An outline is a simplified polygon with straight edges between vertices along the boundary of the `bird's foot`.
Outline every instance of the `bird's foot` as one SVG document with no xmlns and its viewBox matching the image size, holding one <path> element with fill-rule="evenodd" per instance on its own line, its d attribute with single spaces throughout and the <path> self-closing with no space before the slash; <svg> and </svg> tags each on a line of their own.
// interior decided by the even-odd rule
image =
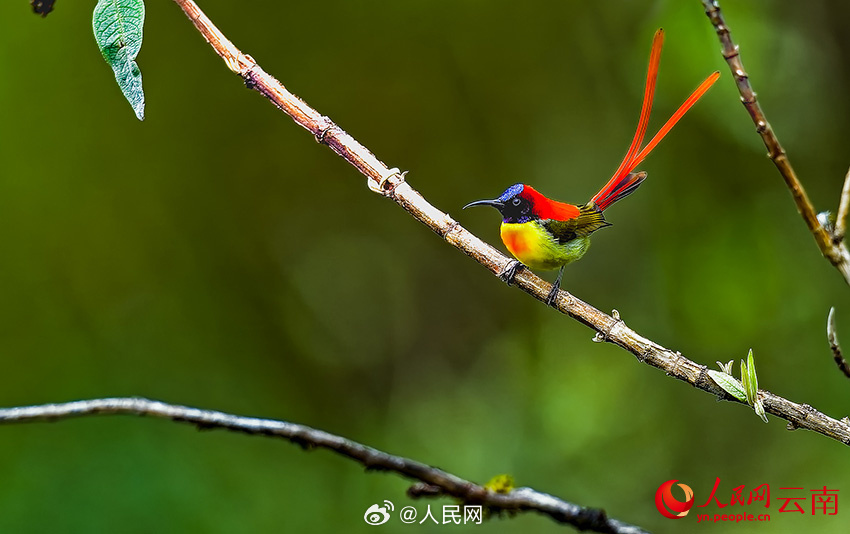
<svg viewBox="0 0 850 534">
<path fill-rule="evenodd" d="M 546 299 L 546 306 L 552 306 L 559 293 L 560 289 L 560 280 L 558 280 L 552 287 Z"/>
<path fill-rule="evenodd" d="M 502 273 L 499 274 L 499 278 L 503 281 L 509 286 L 513 283 L 515 277 L 519 269 L 524 266 L 517 260 L 512 260 L 505 269 Z"/>
</svg>

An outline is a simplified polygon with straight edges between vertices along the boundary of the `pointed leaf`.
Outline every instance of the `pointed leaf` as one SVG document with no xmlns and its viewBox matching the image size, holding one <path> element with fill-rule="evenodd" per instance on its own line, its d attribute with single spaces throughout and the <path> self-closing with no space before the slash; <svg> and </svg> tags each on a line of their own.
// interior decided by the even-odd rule
<svg viewBox="0 0 850 534">
<path fill-rule="evenodd" d="M 143 121 L 145 102 L 140 69 L 135 61 L 141 47 L 145 12 L 143 0 L 99 0 L 94 10 L 93 19 L 93 29 L 96 40 L 103 56 L 114 71 L 117 82 L 124 95 L 133 108 L 138 119 Z"/>
<path fill-rule="evenodd" d="M 707 370 L 709 376 L 725 391 L 739 400 L 746 402 L 746 395 L 743 386 L 738 380 L 726 373 L 712 370 Z"/>
<path fill-rule="evenodd" d="M 751 405 L 754 403 L 758 396 L 758 383 L 752 350 L 750 348 L 747 359 L 747 369 L 748 379 L 747 383 L 749 388 L 748 392 L 748 399 L 752 399 Z"/>
<path fill-rule="evenodd" d="M 749 382 L 749 376 L 746 364 L 744 360 L 740 360 L 741 376 L 741 381 L 745 394 L 747 403 L 752 406 L 753 402 L 750 396 L 751 388 Z"/>
<path fill-rule="evenodd" d="M 731 360 L 726 364 L 721 363 L 723 362 L 717 361 L 716 362 L 720 368 L 723 372 L 729 375 L 732 375 L 732 370 L 733 360 Z"/>
<path fill-rule="evenodd" d="M 769 422 L 765 412 L 763 404 L 761 399 L 757 399 L 754 404 L 754 408 L 755 412 L 765 423 Z"/>
</svg>

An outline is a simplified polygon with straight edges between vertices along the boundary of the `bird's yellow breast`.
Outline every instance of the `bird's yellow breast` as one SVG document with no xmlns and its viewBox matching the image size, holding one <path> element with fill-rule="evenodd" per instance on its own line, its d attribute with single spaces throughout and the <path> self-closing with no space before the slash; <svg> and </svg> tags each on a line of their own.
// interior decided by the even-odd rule
<svg viewBox="0 0 850 534">
<path fill-rule="evenodd" d="M 549 270 L 558 268 L 582 257 L 589 246 L 589 237 L 578 237 L 561 245 L 538 221 L 533 220 L 525 223 L 501 223 L 501 239 L 511 254 L 529 268 L 541 270 Z"/>
</svg>

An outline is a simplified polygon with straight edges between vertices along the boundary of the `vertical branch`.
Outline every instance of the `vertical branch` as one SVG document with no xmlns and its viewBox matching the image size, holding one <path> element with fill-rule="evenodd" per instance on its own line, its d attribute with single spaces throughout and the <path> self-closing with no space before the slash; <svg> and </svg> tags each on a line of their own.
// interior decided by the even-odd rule
<svg viewBox="0 0 850 534">
<path fill-rule="evenodd" d="M 768 121 L 758 101 L 742 62 L 738 45 L 734 44 L 717 0 L 702 0 L 706 14 L 714 27 L 722 47 L 722 54 L 731 70 L 743 104 L 751 118 L 768 151 L 768 155 L 780 173 L 792 195 L 798 210 L 824 256 L 839 270 L 847 283 L 850 284 L 850 254 L 843 240 L 843 234 L 830 234 L 818 219 L 816 210 L 808 197 L 789 160 L 785 151 Z M 845 182 L 845 190 L 850 186 Z"/>
<path fill-rule="evenodd" d="M 843 186 L 836 219 L 835 228 L 833 234 L 833 238 L 835 242 L 839 242 L 843 241 L 846 234 L 846 228 L 848 213 L 850 210 L 850 168 L 845 177 L 844 185 Z"/>
</svg>

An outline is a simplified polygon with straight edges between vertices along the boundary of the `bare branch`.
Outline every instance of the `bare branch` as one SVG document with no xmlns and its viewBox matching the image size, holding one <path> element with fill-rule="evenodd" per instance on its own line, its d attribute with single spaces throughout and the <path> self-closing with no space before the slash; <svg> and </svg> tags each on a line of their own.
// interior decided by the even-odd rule
<svg viewBox="0 0 850 534">
<path fill-rule="evenodd" d="M 215 51 L 233 71 L 241 76 L 248 87 L 259 92 L 300 125 L 312 133 L 319 142 L 328 146 L 365 176 L 370 189 L 392 199 L 410 214 L 455 247 L 498 276 L 509 266 L 512 260 L 464 228 L 455 220 L 429 203 L 405 181 L 405 173 L 389 168 L 362 145 L 338 126 L 291 93 L 277 80 L 266 72 L 249 56 L 242 53 L 222 34 L 192 0 L 173 0 L 182 8 Z M 619 316 L 611 317 L 562 289 L 552 304 L 554 308 L 596 331 L 598 340 L 610 342 L 632 353 L 642 362 L 662 370 L 669 375 L 726 400 L 738 402 L 707 377 L 706 368 L 640 335 L 628 327 Z M 850 445 L 850 420 L 838 421 L 805 404 L 798 404 L 761 389 L 760 394 L 768 413 L 787 420 L 791 429 L 805 428 Z M 523 268 L 514 279 L 514 285 L 540 301 L 545 301 L 552 285 Z"/>
<path fill-rule="evenodd" d="M 120 414 L 156 417 L 194 425 L 201 429 L 224 429 L 254 435 L 282 438 L 305 448 L 323 448 L 354 460 L 370 470 L 391 471 L 434 487 L 442 494 L 460 499 L 467 504 L 480 505 L 494 511 L 534 511 L 550 517 L 558 522 L 572 525 L 581 530 L 622 534 L 642 534 L 645 530 L 607 517 L 603 510 L 582 507 L 530 488 L 519 488 L 507 493 L 497 493 L 434 467 L 404 457 L 392 455 L 348 439 L 303 425 L 282 421 L 240 416 L 222 412 L 169 404 L 142 398 L 105 398 L 64 403 L 0 409 L 0 424 L 53 421 L 76 417 Z"/>
<path fill-rule="evenodd" d="M 848 214 L 850 211 L 850 169 L 848 169 L 843 186 L 836 218 L 835 227 L 833 234 L 833 238 L 835 242 L 839 242 L 843 241 L 846 234 L 846 229 Z"/>
<path fill-rule="evenodd" d="M 841 233 L 830 234 L 818 219 L 816 210 L 809 199 L 772 127 L 767 120 L 749 80 L 741 59 L 738 45 L 734 44 L 717 0 L 702 0 L 706 14 L 714 27 L 718 36 L 722 47 L 721 52 L 731 70 L 743 104 L 750 116 L 768 151 L 768 155 L 779 171 L 791 193 L 798 209 L 822 253 L 840 272 L 848 284 L 850 284 L 850 254 L 843 240 L 844 222 L 841 223 Z M 850 185 L 845 181 L 842 205 L 847 204 L 843 199 Z M 847 206 L 844 206 L 844 218 L 846 219 Z"/>
<path fill-rule="evenodd" d="M 839 369 L 843 372 L 846 377 L 850 378 L 850 366 L 843 356 L 840 345 L 837 338 L 834 316 L 835 309 L 833 306 L 829 311 L 827 323 L 827 335 L 829 344 L 833 354 L 834 359 Z"/>
</svg>

